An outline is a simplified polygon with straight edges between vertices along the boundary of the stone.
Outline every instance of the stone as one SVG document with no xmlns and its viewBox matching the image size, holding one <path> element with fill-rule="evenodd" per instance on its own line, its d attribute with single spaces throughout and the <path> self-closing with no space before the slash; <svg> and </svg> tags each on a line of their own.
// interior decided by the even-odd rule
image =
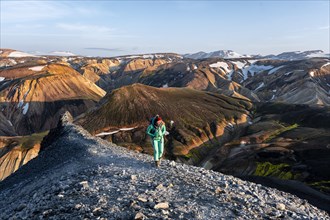
<svg viewBox="0 0 330 220">
<path fill-rule="evenodd" d="M 142 197 L 138 197 L 137 199 L 142 202 L 147 202 L 148 200 L 147 199 Z"/>
<path fill-rule="evenodd" d="M 169 214 L 169 211 L 167 210 L 162 209 L 162 214 L 167 215 Z"/>
<path fill-rule="evenodd" d="M 51 212 L 52 214 L 52 211 L 54 210 L 51 209 L 47 210 L 42 213 L 43 215 L 44 216 L 49 215 Z"/>
<path fill-rule="evenodd" d="M 26 208 L 26 204 L 20 204 L 16 209 L 15 207 L 15 211 L 18 211 L 19 212 Z"/>
<path fill-rule="evenodd" d="M 163 203 L 159 203 L 154 206 L 154 209 L 168 209 L 169 207 L 169 203 L 167 202 L 161 202 Z"/>
<path fill-rule="evenodd" d="M 277 209 L 280 210 L 285 210 L 286 206 L 282 203 L 277 203 L 276 206 Z"/>
<path fill-rule="evenodd" d="M 137 220 L 143 220 L 148 218 L 141 212 L 138 212 L 135 216 L 134 219 Z"/>
<path fill-rule="evenodd" d="M 171 161 L 170 164 L 170 166 L 175 167 L 176 166 L 176 162 L 175 161 Z"/>
<path fill-rule="evenodd" d="M 94 215 L 97 216 L 101 215 L 102 211 L 103 211 L 101 207 L 98 207 L 94 209 L 93 212 Z"/>
<path fill-rule="evenodd" d="M 163 189 L 164 188 L 163 184 L 159 184 L 156 188 L 157 189 Z"/>
<path fill-rule="evenodd" d="M 60 198 L 64 198 L 64 195 L 62 194 L 56 195 Z"/>
<path fill-rule="evenodd" d="M 137 180 L 137 176 L 135 175 L 131 175 L 131 180 L 133 181 Z"/>
<path fill-rule="evenodd" d="M 219 187 L 218 186 L 215 190 L 215 194 L 218 194 L 223 193 L 223 190 Z"/>
<path fill-rule="evenodd" d="M 87 189 L 89 186 L 88 181 L 81 181 L 79 184 L 83 186 L 84 189 Z"/>
<path fill-rule="evenodd" d="M 168 186 L 168 188 L 172 188 L 174 186 L 171 182 Z"/>
</svg>

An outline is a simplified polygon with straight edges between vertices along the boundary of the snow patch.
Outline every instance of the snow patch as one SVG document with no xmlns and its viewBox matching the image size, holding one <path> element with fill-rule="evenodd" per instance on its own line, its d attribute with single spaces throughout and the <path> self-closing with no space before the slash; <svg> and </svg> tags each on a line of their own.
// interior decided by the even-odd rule
<svg viewBox="0 0 330 220">
<path fill-rule="evenodd" d="M 265 87 L 263 86 L 265 85 L 263 81 L 254 91 L 256 91 L 263 87 Z"/>
<path fill-rule="evenodd" d="M 312 53 L 306 56 L 309 58 L 320 57 L 329 57 L 329 54 L 327 54 L 323 52 L 314 52 L 316 53 Z"/>
<path fill-rule="evenodd" d="M 283 65 L 272 69 L 268 72 L 268 75 L 275 73 L 276 71 L 284 67 Z"/>
<path fill-rule="evenodd" d="M 37 66 L 29 68 L 29 70 L 36 71 L 40 71 L 46 66 L 44 65 L 42 66 Z"/>
<path fill-rule="evenodd" d="M 7 121 L 10 126 L 13 126 L 12 122 L 9 120 L 7 120 Z"/>
<path fill-rule="evenodd" d="M 197 69 L 197 65 L 194 64 L 193 67 L 194 71 L 195 70 Z"/>
<path fill-rule="evenodd" d="M 252 64 L 258 61 L 259 60 L 246 60 L 251 64 Z"/>
<path fill-rule="evenodd" d="M 143 58 L 146 58 L 144 59 L 148 58 L 153 59 L 154 57 L 154 55 L 148 54 L 147 55 L 143 55 Z"/>
<path fill-rule="evenodd" d="M 249 71 L 253 77 L 256 73 L 257 73 L 267 70 L 271 69 L 274 67 L 270 65 L 268 66 L 263 65 L 259 65 L 251 64 L 253 65 L 243 68 L 242 71 L 244 80 L 245 80 L 249 77 L 248 76 Z"/>
<path fill-rule="evenodd" d="M 234 70 L 232 70 L 227 74 L 228 80 L 232 81 L 232 76 L 234 72 Z"/>
<path fill-rule="evenodd" d="M 138 127 L 136 125 L 135 127 L 125 128 L 120 128 L 119 130 L 108 132 L 102 132 L 98 134 L 94 135 L 97 136 L 104 136 L 114 134 L 119 132 L 120 131 L 129 131 L 134 129 Z"/>
<path fill-rule="evenodd" d="M 293 73 L 293 71 L 290 71 L 290 72 L 283 74 L 286 76 L 287 76 Z"/>
<path fill-rule="evenodd" d="M 215 63 L 208 65 L 212 68 L 219 68 L 219 67 L 223 68 L 226 72 L 226 73 L 230 72 L 230 70 L 228 64 L 224 62 L 218 62 L 216 63 Z"/>
<path fill-rule="evenodd" d="M 5 77 L 0 77 L 0 82 L 5 80 Z"/>
<path fill-rule="evenodd" d="M 23 100 L 20 100 L 17 106 L 19 108 L 23 106 L 24 102 Z"/>
<path fill-rule="evenodd" d="M 18 63 L 13 59 L 9 59 L 9 61 L 10 61 L 12 65 L 16 65 Z"/>
<path fill-rule="evenodd" d="M 13 51 L 15 52 L 11 52 L 8 56 L 9 57 L 37 57 L 31 54 L 26 53 L 18 51 Z"/>
<path fill-rule="evenodd" d="M 327 64 L 322 65 L 321 69 L 322 68 L 323 68 L 329 65 L 330 65 L 330 62 L 325 63 Z"/>
<path fill-rule="evenodd" d="M 104 136 L 114 134 L 119 132 L 119 130 L 115 130 L 117 131 L 107 132 L 102 132 L 98 134 L 94 135 L 98 137 L 99 136 Z"/>
<path fill-rule="evenodd" d="M 239 69 L 241 69 L 247 64 L 239 61 L 236 61 L 231 63 L 235 64 Z"/>
<path fill-rule="evenodd" d="M 124 57 L 130 59 L 139 58 L 140 56 L 133 55 L 131 56 Z"/>
<path fill-rule="evenodd" d="M 276 96 L 274 94 L 270 100 L 274 100 Z"/>
<path fill-rule="evenodd" d="M 312 72 L 309 72 L 309 75 L 312 77 L 314 77 L 314 71 L 310 71 Z"/>
<path fill-rule="evenodd" d="M 42 54 L 45 55 L 49 55 L 64 56 L 75 56 L 77 55 L 73 53 L 68 51 L 52 51 L 54 52 L 50 52 L 49 54 Z"/>
<path fill-rule="evenodd" d="M 23 114 L 25 115 L 27 112 L 29 108 L 29 103 L 26 103 L 23 107 Z"/>
</svg>

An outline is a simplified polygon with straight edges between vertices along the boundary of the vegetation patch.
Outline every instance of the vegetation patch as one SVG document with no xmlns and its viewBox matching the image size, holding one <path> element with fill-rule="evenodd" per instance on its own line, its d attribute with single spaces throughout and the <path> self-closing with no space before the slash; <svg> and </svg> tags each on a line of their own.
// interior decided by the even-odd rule
<svg viewBox="0 0 330 220">
<path fill-rule="evenodd" d="M 22 151 L 27 150 L 33 148 L 36 144 L 40 144 L 43 139 L 48 133 L 50 131 L 44 131 L 46 132 L 36 133 L 29 136 L 23 136 L 22 138 L 18 139 L 19 145 L 21 145 L 21 149 Z"/>
<path fill-rule="evenodd" d="M 309 183 L 307 184 L 310 186 L 317 189 L 318 190 L 325 193 L 330 193 L 330 180 L 325 180 L 321 181 Z"/>
<path fill-rule="evenodd" d="M 256 165 L 256 169 L 254 173 L 254 175 L 259 176 L 265 176 L 263 177 L 269 176 L 276 177 L 282 179 L 288 180 L 291 179 L 295 179 L 295 175 L 290 171 L 291 169 L 289 164 L 282 163 L 278 164 L 273 164 L 269 162 L 257 162 Z"/>
<path fill-rule="evenodd" d="M 290 125 L 276 130 L 265 140 L 265 142 L 269 142 L 283 133 L 294 129 L 298 127 L 299 125 L 295 123 L 295 124 Z"/>
</svg>

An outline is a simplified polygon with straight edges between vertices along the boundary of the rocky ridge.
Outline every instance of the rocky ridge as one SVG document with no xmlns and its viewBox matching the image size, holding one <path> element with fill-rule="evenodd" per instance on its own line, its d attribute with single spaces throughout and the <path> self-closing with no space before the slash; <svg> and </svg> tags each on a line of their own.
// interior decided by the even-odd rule
<svg viewBox="0 0 330 220">
<path fill-rule="evenodd" d="M 8 178 L 0 183 L 0 219 L 79 219 L 83 218 L 124 219 L 218 219 L 222 218 L 255 219 L 261 218 L 312 219 L 330 219 L 329 215 L 293 195 L 211 171 L 200 168 L 164 160 L 159 169 L 153 167 L 151 156 L 135 153 L 93 137 L 79 126 L 72 124 L 70 115 L 66 114 L 57 128 L 51 131 L 49 135 L 44 139 L 39 156 L 30 162 Z"/>
</svg>

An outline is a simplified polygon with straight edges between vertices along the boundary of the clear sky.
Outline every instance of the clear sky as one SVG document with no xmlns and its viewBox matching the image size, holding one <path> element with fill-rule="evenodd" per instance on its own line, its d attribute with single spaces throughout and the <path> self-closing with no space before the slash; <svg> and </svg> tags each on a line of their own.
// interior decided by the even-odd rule
<svg viewBox="0 0 330 220">
<path fill-rule="evenodd" d="M 162 52 L 190 53 L 199 51 L 232 50 L 242 54 L 276 54 L 286 51 L 291 51 L 319 49 L 329 52 L 330 45 L 329 40 L 330 1 L 292 1 L 288 0 L 262 1 L 140 1 L 23 1 L 1 0 L 1 37 L 0 48 L 10 48 L 25 51 L 40 51 L 44 52 L 57 51 L 70 51 L 76 54 L 86 55 L 113 56 L 127 54 Z"/>
</svg>

